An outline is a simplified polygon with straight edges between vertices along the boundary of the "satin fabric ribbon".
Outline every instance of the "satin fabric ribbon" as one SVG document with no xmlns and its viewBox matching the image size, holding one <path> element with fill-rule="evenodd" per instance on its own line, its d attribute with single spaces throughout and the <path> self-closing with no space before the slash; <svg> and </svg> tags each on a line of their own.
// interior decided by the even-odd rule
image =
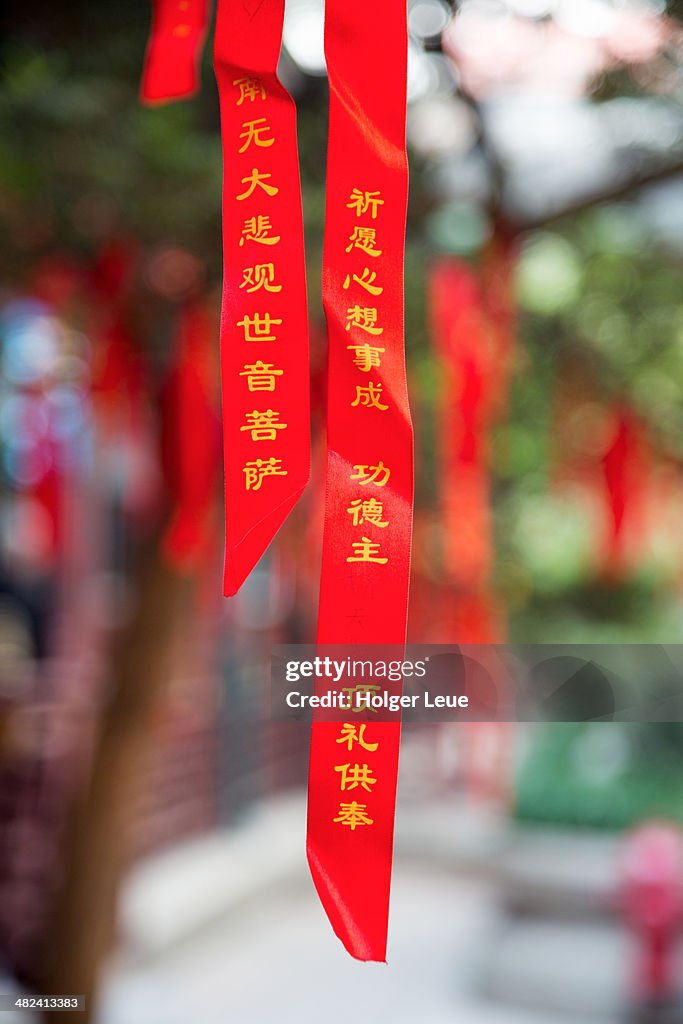
<svg viewBox="0 0 683 1024">
<path fill-rule="evenodd" d="M 224 272 L 220 338 L 226 522 L 224 589 L 228 597 L 236 593 L 296 504 L 308 480 L 310 469 L 308 334 L 302 212 L 296 134 L 295 103 L 277 78 L 285 0 L 219 0 L 215 34 L 214 61 L 220 100 L 224 171 L 222 200 Z M 208 17 L 208 0 L 156 0 L 141 90 L 142 100 L 149 103 L 179 98 L 197 91 L 197 68 Z"/>
<path fill-rule="evenodd" d="M 144 64 L 140 95 L 143 102 L 153 104 L 190 96 L 196 93 L 199 87 L 199 64 L 206 34 L 209 10 L 208 0 L 153 0 L 153 12 L 152 25 Z"/>
<path fill-rule="evenodd" d="M 308 334 L 302 212 L 294 102 L 277 78 L 285 0 L 219 0 L 215 39 L 215 67 L 219 90 L 224 164 L 223 193 L 223 234 L 224 274 L 221 325 L 221 367 L 223 403 L 226 527 L 225 594 L 235 594 L 296 504 L 308 480 L 310 469 Z"/>
<path fill-rule="evenodd" d="M 329 337 L 327 482 L 318 633 L 319 643 L 405 643 L 412 518 L 413 478 L 412 428 L 408 403 L 403 346 L 403 267 L 408 177 L 405 145 L 407 29 L 405 0 L 370 5 L 360 0 L 326 0 L 325 43 L 330 89 L 326 222 L 323 273 L 323 295 Z M 335 931 L 351 954 L 363 960 L 385 961 L 387 934 L 400 723 L 371 723 L 354 734 L 341 723 L 313 722 L 310 759 L 307 851 L 314 883 Z"/>
<path fill-rule="evenodd" d="M 320 642 L 400 644 L 405 642 L 412 519 L 413 455 L 403 348 L 403 258 L 408 179 L 405 145 L 407 36 L 405 0 L 370 6 L 355 0 L 327 0 L 326 49 L 331 90 L 327 206 L 323 286 L 330 348 L 326 504 L 318 638 Z M 215 65 L 220 97 L 224 162 L 223 206 L 224 276 L 221 346 L 226 496 L 226 539 L 225 593 L 235 593 L 297 501 L 308 478 L 310 457 L 307 330 L 301 206 L 293 102 L 276 77 L 284 6 L 282 0 L 219 0 L 215 44 Z M 312 734 L 307 851 L 316 888 L 338 936 L 353 955 L 364 960 L 385 960 L 400 724 L 380 723 L 357 729 L 357 741 L 342 724 L 314 723 Z M 349 778 L 367 763 L 366 782 L 354 786 L 339 769 L 347 764 Z"/>
</svg>

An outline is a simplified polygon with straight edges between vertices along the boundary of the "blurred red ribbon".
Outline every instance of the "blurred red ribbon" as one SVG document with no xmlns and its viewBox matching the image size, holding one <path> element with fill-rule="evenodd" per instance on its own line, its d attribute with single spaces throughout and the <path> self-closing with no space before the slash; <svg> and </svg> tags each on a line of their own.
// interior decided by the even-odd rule
<svg viewBox="0 0 683 1024">
<path fill-rule="evenodd" d="M 503 627 L 491 587 L 493 560 L 493 527 L 490 500 L 490 435 L 492 426 L 505 407 L 513 328 L 513 309 L 507 295 L 513 255 L 490 250 L 480 273 L 467 263 L 454 257 L 442 258 L 431 268 L 429 286 L 430 320 L 440 379 L 437 433 L 444 545 L 443 569 L 449 595 L 443 603 L 443 639 L 472 643 L 500 642 Z"/>
<path fill-rule="evenodd" d="M 403 268 L 408 178 L 405 144 L 407 31 L 405 0 L 372 5 L 358 0 L 326 0 L 325 42 L 330 88 L 330 105 L 323 291 L 329 337 L 327 486 L 318 634 L 318 642 L 401 644 L 405 643 L 413 500 L 413 449 L 404 360 Z M 368 724 L 364 740 L 344 739 L 342 723 L 314 722 L 310 758 L 307 854 L 316 888 L 336 933 L 353 956 L 363 960 L 385 960 L 393 847 L 393 834 L 400 731 L 399 723 Z M 346 781 L 365 765 L 371 776 L 363 787 Z"/>
<path fill-rule="evenodd" d="M 195 568 L 210 547 L 210 531 L 215 525 L 212 515 L 220 462 L 221 442 L 217 386 L 215 382 L 214 361 L 215 325 L 210 310 L 201 301 L 193 300 L 185 304 L 179 313 L 175 354 L 162 396 L 162 458 L 171 510 L 171 518 L 163 540 L 163 550 L 168 561 L 180 571 Z"/>
<path fill-rule="evenodd" d="M 153 13 L 152 26 L 145 59 L 141 88 L 141 99 L 148 103 L 158 103 L 189 96 L 197 92 L 199 87 L 199 64 L 208 22 L 208 0 L 153 0 Z"/>
<path fill-rule="evenodd" d="M 608 432 L 608 439 L 600 460 L 604 479 L 604 497 L 606 529 L 600 557 L 603 578 L 608 582 L 617 583 L 626 577 L 628 572 L 642 555 L 647 536 L 644 508 L 649 466 L 647 436 L 643 426 L 636 414 L 625 401 L 614 404 L 607 414 L 611 428 Z"/>
<path fill-rule="evenodd" d="M 498 369 L 492 357 L 492 340 L 481 284 L 475 271 L 461 259 L 441 259 L 430 272 L 430 307 L 434 340 L 439 360 L 439 375 L 441 380 L 438 435 L 440 451 L 444 534 L 444 566 L 450 581 L 466 591 L 475 591 L 489 579 L 492 559 L 488 464 L 488 429 L 490 418 L 490 396 L 492 380 Z"/>
</svg>

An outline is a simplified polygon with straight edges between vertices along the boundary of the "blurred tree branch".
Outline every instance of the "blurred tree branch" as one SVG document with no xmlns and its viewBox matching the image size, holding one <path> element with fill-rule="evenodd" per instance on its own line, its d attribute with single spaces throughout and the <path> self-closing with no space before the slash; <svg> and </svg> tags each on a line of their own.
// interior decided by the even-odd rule
<svg viewBox="0 0 683 1024">
<path fill-rule="evenodd" d="M 516 221 L 508 219 L 512 226 L 520 233 L 539 229 L 564 218 L 576 216 L 597 206 L 615 202 L 628 198 L 640 189 L 663 182 L 683 174 L 683 157 L 678 160 L 642 171 L 625 180 L 608 185 L 603 189 L 572 201 L 537 217 Z"/>
<path fill-rule="evenodd" d="M 535 217 L 520 219 L 506 211 L 504 202 L 506 174 L 504 163 L 499 156 L 486 128 L 481 104 L 460 84 L 457 93 L 470 110 L 476 123 L 476 145 L 486 164 L 489 183 L 489 199 L 487 211 L 492 223 L 504 225 L 508 231 L 517 234 L 538 230 L 564 218 L 576 216 L 598 206 L 627 199 L 640 189 L 669 180 L 683 174 L 683 156 L 673 161 L 642 169 L 623 180 L 614 181 L 598 191 L 577 198 Z"/>
</svg>

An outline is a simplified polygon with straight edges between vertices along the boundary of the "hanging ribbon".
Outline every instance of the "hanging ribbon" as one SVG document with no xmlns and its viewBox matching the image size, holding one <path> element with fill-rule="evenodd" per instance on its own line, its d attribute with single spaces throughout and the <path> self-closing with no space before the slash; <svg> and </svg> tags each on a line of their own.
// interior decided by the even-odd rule
<svg viewBox="0 0 683 1024">
<path fill-rule="evenodd" d="M 608 581 L 618 582 L 624 578 L 638 557 L 642 557 L 646 539 L 646 527 L 643 514 L 645 482 L 648 474 L 647 448 L 645 431 L 634 412 L 624 403 L 619 403 L 607 413 L 611 422 L 611 437 L 601 457 L 602 471 L 604 477 L 606 530 L 601 556 L 603 578 Z"/>
<path fill-rule="evenodd" d="M 430 297 L 433 333 L 440 365 L 440 420 L 438 432 L 441 454 L 441 474 L 445 568 L 450 581 L 462 590 L 471 592 L 481 588 L 489 578 L 492 560 L 491 526 L 490 522 L 487 437 L 490 407 L 490 387 L 492 378 L 491 337 L 480 283 L 474 270 L 461 260 L 441 260 L 431 272 Z"/>
<path fill-rule="evenodd" d="M 323 293 L 329 339 L 327 484 L 318 635 L 319 643 L 405 643 L 413 490 L 412 431 L 406 385 L 403 338 L 403 261 L 408 179 L 405 145 L 407 36 L 405 0 L 372 5 L 360 0 L 326 0 L 325 44 L 330 87 L 330 104 Z M 307 853 L 315 885 L 334 929 L 350 953 L 361 960 L 385 961 L 400 728 L 398 723 L 379 723 L 344 731 L 343 723 L 313 722 L 310 761 Z M 365 783 L 354 785 L 352 778 L 364 772 Z"/>
<path fill-rule="evenodd" d="M 216 377 L 214 370 L 214 322 L 210 312 L 201 302 L 194 301 L 186 304 L 179 314 L 175 357 L 165 386 L 162 403 L 162 456 L 172 514 L 163 542 L 164 553 L 170 564 L 181 570 L 197 567 L 209 545 L 221 450 L 220 426 Z"/>
<path fill-rule="evenodd" d="M 224 170 L 223 183 L 223 238 L 224 272 L 220 346 L 223 409 L 226 533 L 224 589 L 228 597 L 236 593 L 298 500 L 308 480 L 310 465 L 308 338 L 302 213 L 296 135 L 295 103 L 277 78 L 285 0 L 220 0 L 217 13 L 214 59 L 220 99 Z M 198 63 L 208 18 L 208 0 L 156 0 L 141 92 L 146 103 L 175 99 L 197 91 Z"/>
<path fill-rule="evenodd" d="M 199 63 L 206 33 L 208 17 L 208 0 L 153 0 L 152 26 L 145 58 L 141 87 L 141 99 L 149 105 L 190 96 L 196 93 L 199 87 Z"/>
<path fill-rule="evenodd" d="M 302 212 L 296 137 L 296 110 L 292 99 L 277 78 L 285 0 L 262 3 L 257 0 L 219 0 L 215 40 L 215 64 L 220 100 L 224 166 L 223 193 L 223 236 L 224 270 L 221 342 L 226 520 L 225 594 L 235 594 L 297 502 L 307 482 L 310 468 L 308 337 Z"/>
<path fill-rule="evenodd" d="M 139 266 L 139 253 L 136 243 L 129 239 L 113 239 L 98 252 L 93 268 L 89 332 L 93 342 L 93 359 L 91 390 L 100 450 L 99 471 L 103 473 L 111 494 L 133 520 L 142 521 L 153 511 L 158 501 L 157 446 L 154 424 L 150 412 L 151 376 L 143 345 L 135 330 L 135 317 L 132 313 L 130 298 L 131 284 Z"/>
<path fill-rule="evenodd" d="M 439 260 L 431 270 L 429 294 L 432 332 L 439 363 L 440 394 L 438 431 L 445 579 L 446 591 L 442 597 L 441 642 L 488 644 L 501 642 L 504 627 L 491 584 L 493 560 L 493 531 L 490 502 L 489 433 L 494 416 L 502 411 L 505 402 L 514 317 L 511 268 L 502 249 L 487 252 L 480 275 L 466 262 L 453 258 Z M 461 735 L 467 792 L 474 798 L 497 796 L 502 803 L 509 798 L 506 786 L 511 748 L 509 726 L 505 723 L 465 722 Z"/>
</svg>

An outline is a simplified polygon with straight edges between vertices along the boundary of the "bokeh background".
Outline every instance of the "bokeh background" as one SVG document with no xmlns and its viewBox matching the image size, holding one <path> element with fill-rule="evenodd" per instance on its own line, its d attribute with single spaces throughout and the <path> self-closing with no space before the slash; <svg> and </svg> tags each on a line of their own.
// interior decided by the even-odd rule
<svg viewBox="0 0 683 1024">
<path fill-rule="evenodd" d="M 314 474 L 301 505 L 236 598 L 221 598 L 220 434 L 217 353 L 221 163 L 217 95 L 207 46 L 201 94 L 187 102 L 145 110 L 137 95 L 151 11 L 141 1 L 36 3 L 8 5 L 0 38 L 0 632 L 0 992 L 86 992 L 92 1018 L 107 1024 L 338 1022 L 533 1022 L 678 1020 L 678 935 L 683 898 L 679 819 L 683 819 L 683 732 L 678 724 L 416 725 L 404 734 L 389 968 L 350 962 L 327 926 L 306 873 L 304 858 L 306 731 L 267 713 L 270 644 L 310 641 L 315 634 L 324 462 L 325 330 L 320 295 L 327 101 L 321 0 L 288 0 L 280 76 L 297 100 L 311 326 Z M 683 615 L 683 4 L 653 0 L 409 0 L 408 137 L 411 177 L 406 256 L 406 342 L 416 441 L 417 491 L 409 637 L 414 642 L 676 643 Z M 200 482 L 203 536 L 183 565 L 174 555 L 185 527 L 182 502 L 187 478 Z"/>
</svg>

